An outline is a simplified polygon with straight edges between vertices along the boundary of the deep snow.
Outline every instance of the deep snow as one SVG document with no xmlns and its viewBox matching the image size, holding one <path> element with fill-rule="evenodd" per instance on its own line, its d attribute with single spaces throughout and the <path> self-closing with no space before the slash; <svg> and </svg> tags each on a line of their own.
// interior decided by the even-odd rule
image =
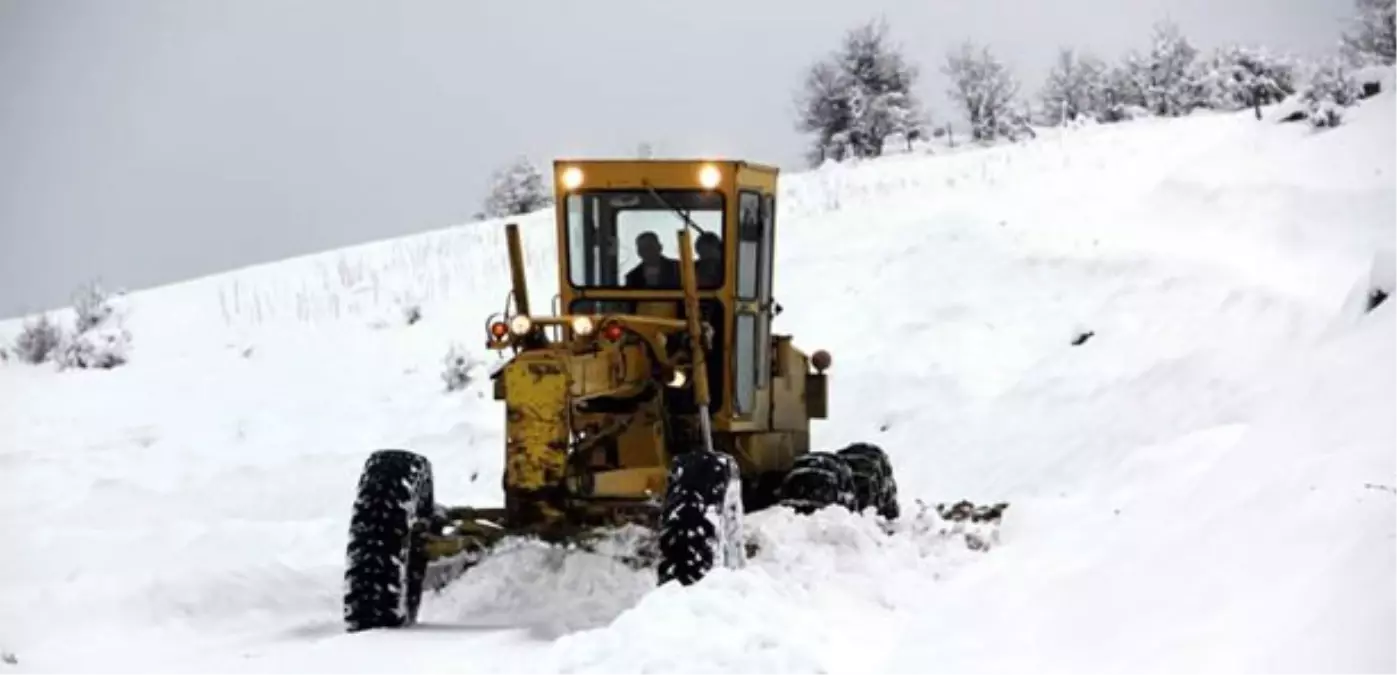
<svg viewBox="0 0 1397 675">
<path fill-rule="evenodd" d="M 923 533 L 882 534 L 867 520 L 834 511 L 807 519 L 772 510 L 748 518 L 767 545 L 745 570 L 717 573 L 692 588 L 652 588 L 650 576 L 600 556 L 524 547 L 499 555 L 423 606 L 423 625 L 405 632 L 343 635 L 338 596 L 349 507 L 360 463 L 374 447 L 413 447 L 433 460 L 442 501 L 486 504 L 498 501 L 501 411 L 479 384 L 446 394 L 440 363 L 453 341 L 479 355 L 485 315 L 502 308 L 508 281 L 500 223 L 481 223 L 269 264 L 134 294 L 129 300 L 133 362 L 115 371 L 79 372 L 9 363 L 0 367 L 0 650 L 15 656 L 0 672 L 69 670 L 550 671 L 1391 671 L 1397 669 L 1397 458 L 1394 302 L 1365 315 L 1361 297 L 1373 283 L 1391 290 L 1397 205 L 1394 96 L 1385 92 L 1330 131 L 1258 122 L 1248 113 L 1146 121 L 1066 132 L 1028 143 L 934 157 L 902 157 L 785 176 L 778 225 L 778 327 L 806 348 L 832 351 L 832 417 L 815 434 L 821 447 L 871 439 L 892 453 L 904 501 L 1011 501 L 998 548 L 980 554 Z M 550 216 L 523 217 L 536 305 L 555 289 Z M 400 302 L 421 302 L 424 320 L 409 327 L 401 320 Z"/>
</svg>

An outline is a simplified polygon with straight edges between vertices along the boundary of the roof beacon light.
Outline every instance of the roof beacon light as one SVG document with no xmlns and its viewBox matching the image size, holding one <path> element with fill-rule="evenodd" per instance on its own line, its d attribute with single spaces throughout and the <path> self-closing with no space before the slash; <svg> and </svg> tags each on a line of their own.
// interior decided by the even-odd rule
<svg viewBox="0 0 1397 675">
<path fill-rule="evenodd" d="M 698 179 L 701 186 L 705 189 L 713 189 L 717 187 L 721 179 L 721 174 L 717 167 L 710 164 L 711 165 L 705 165 L 699 170 Z"/>
<path fill-rule="evenodd" d="M 578 189 L 583 181 L 583 173 L 581 169 L 577 167 L 569 167 L 562 172 L 561 181 L 565 189 L 570 190 Z"/>
</svg>

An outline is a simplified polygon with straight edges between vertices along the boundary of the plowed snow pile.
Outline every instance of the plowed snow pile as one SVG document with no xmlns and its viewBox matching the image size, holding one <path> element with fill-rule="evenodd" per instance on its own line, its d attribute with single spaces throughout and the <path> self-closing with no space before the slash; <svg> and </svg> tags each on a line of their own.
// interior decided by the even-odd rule
<svg viewBox="0 0 1397 675">
<path fill-rule="evenodd" d="M 1364 311 L 1370 288 L 1392 290 L 1397 181 L 1391 92 L 1351 110 L 1344 127 L 1317 133 L 1302 125 L 1259 123 L 1248 114 L 1199 116 L 1074 131 L 1030 143 L 937 157 L 901 157 L 786 176 L 777 227 L 779 330 L 833 354 L 831 416 L 814 434 L 821 448 L 867 439 L 891 453 L 904 501 L 1010 501 L 999 547 L 979 553 L 923 533 L 884 534 L 870 521 L 837 511 L 806 519 L 771 510 L 748 519 L 764 546 L 745 570 L 719 572 L 692 588 L 652 588 L 652 576 L 598 555 L 520 546 L 493 559 L 424 605 L 422 625 L 407 631 L 344 635 L 339 624 L 341 576 L 350 502 L 361 461 L 375 447 L 413 447 L 435 463 L 439 498 L 450 503 L 497 503 L 502 412 L 478 379 L 464 391 L 445 393 L 439 373 L 449 344 L 481 345 L 483 317 L 501 308 L 508 278 L 499 223 L 476 224 L 265 265 L 130 296 L 131 363 L 112 371 L 64 371 L 9 362 L 0 367 L 0 652 L 0 671 L 720 671 L 729 672 L 1127 671 L 1394 671 L 1397 450 L 1394 302 Z M 555 289 L 550 216 L 537 213 L 524 221 L 536 305 Z M 402 301 L 421 303 L 423 320 L 408 326 L 399 312 Z M 20 322 L 0 323 L 0 338 L 13 338 Z"/>
</svg>

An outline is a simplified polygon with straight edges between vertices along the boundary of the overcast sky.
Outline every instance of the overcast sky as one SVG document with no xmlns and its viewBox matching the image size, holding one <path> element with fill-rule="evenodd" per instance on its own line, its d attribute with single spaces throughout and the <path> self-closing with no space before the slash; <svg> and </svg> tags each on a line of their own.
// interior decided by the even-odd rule
<svg viewBox="0 0 1397 675">
<path fill-rule="evenodd" d="M 0 317 L 61 305 L 77 282 L 98 276 L 115 285 L 140 288 L 287 256 L 459 223 L 477 212 L 490 170 L 522 152 L 542 165 L 559 155 L 632 154 L 640 141 L 649 141 L 660 155 L 711 154 L 738 156 L 798 170 L 805 140 L 793 130 L 793 92 L 808 64 L 834 47 L 847 27 L 878 15 L 887 17 L 893 36 L 924 71 L 918 89 L 934 115 L 947 117 L 939 68 L 945 51 L 966 38 L 989 43 L 1035 91 L 1058 45 L 1077 45 L 1109 58 L 1145 44 L 1152 21 L 1169 16 L 1201 48 L 1239 40 L 1312 55 L 1332 48 L 1351 5 L 1347 0 L 710 0 L 680 3 L 633 0 L 526 2 L 135 0 L 0 0 Z"/>
</svg>

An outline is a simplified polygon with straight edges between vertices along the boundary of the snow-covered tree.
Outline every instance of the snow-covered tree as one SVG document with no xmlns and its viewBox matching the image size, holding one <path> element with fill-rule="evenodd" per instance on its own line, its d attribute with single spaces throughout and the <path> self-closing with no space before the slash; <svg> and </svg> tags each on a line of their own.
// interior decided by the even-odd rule
<svg viewBox="0 0 1397 675">
<path fill-rule="evenodd" d="M 839 49 L 810 67 L 797 98 L 799 113 L 797 130 L 815 135 L 809 157 L 813 164 L 827 158 L 841 160 L 847 156 L 874 157 L 882 154 L 884 143 L 895 137 L 911 139 L 922 135 L 926 121 L 920 102 L 912 91 L 918 72 L 890 42 L 885 21 L 870 21 L 847 32 Z"/>
<path fill-rule="evenodd" d="M 1059 50 L 1058 57 L 1040 93 L 1043 121 L 1049 124 L 1060 124 L 1073 121 L 1084 115 L 1094 116 L 1104 108 L 1107 88 L 1107 75 L 1105 63 L 1090 54 L 1079 54 L 1074 49 L 1064 47 Z"/>
<path fill-rule="evenodd" d="M 951 79 L 951 87 L 947 92 L 953 103 L 963 110 L 970 125 L 972 138 L 978 141 L 989 141 L 1005 136 L 1014 137 L 1019 84 L 1004 64 L 993 55 L 988 46 L 978 46 L 967 42 L 947 54 L 947 60 L 942 70 Z"/>
<path fill-rule="evenodd" d="M 1194 61 L 1199 51 L 1187 40 L 1175 23 L 1165 21 L 1154 24 L 1151 49 L 1143 61 L 1137 61 L 1135 65 L 1145 69 L 1146 86 L 1144 91 L 1145 107 L 1157 116 L 1178 116 L 1186 114 L 1200 104 Z"/>
<path fill-rule="evenodd" d="M 1390 64 L 1394 64 L 1394 51 L 1397 46 L 1397 4 L 1392 0 L 1354 0 L 1355 12 L 1352 31 L 1342 34 L 1342 46 L 1345 55 L 1353 65 Z"/>
<path fill-rule="evenodd" d="M 1194 78 L 1199 89 L 1201 102 L 1209 108 L 1221 110 L 1236 110 L 1278 103 L 1296 91 L 1295 76 L 1295 64 L 1291 59 L 1272 54 L 1263 48 L 1229 46 L 1217 50 L 1207 58 L 1197 61 Z"/>
<path fill-rule="evenodd" d="M 800 132 L 816 134 L 807 158 L 813 165 L 825 159 L 843 160 L 847 153 L 848 138 L 855 121 L 853 110 L 853 88 L 847 77 L 833 63 L 821 62 L 813 65 L 807 73 L 799 102 L 801 114 L 796 127 Z"/>
<path fill-rule="evenodd" d="M 549 206 L 554 202 L 549 184 L 535 166 L 525 157 L 519 157 L 513 162 L 497 170 L 492 177 L 491 188 L 484 205 L 483 212 L 490 217 L 504 217 L 529 213 Z"/>
<path fill-rule="evenodd" d="M 1101 108 L 1096 115 L 1101 122 L 1118 122 L 1132 119 L 1142 114 L 1148 114 L 1146 95 L 1150 85 L 1149 70 L 1139 53 L 1132 52 L 1125 55 L 1121 62 L 1110 68 L 1107 73 Z"/>
</svg>

